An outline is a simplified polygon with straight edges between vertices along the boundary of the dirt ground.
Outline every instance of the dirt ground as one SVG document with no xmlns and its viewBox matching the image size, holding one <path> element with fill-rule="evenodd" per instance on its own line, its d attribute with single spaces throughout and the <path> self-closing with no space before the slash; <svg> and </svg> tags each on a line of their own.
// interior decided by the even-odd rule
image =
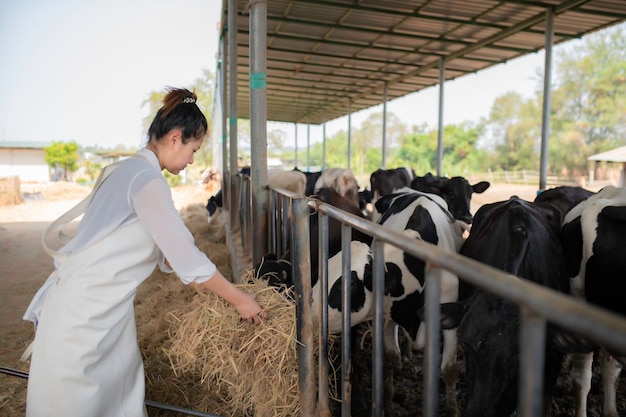
<svg viewBox="0 0 626 417">
<path fill-rule="evenodd" d="M 19 205 L 0 207 L 0 262 L 2 269 L 0 276 L 0 318 L 0 367 L 22 372 L 28 372 L 28 365 L 18 360 L 32 339 L 33 335 L 32 325 L 21 318 L 32 297 L 52 270 L 52 261 L 44 252 L 41 245 L 41 236 L 48 224 L 88 194 L 89 189 L 76 185 L 64 183 L 54 183 L 47 186 L 30 187 L 24 203 Z M 26 379 L 0 374 L 0 416 L 24 415 L 14 410 L 24 410 Z M 472 208 L 474 212 L 482 204 L 508 199 L 512 195 L 517 195 L 528 200 L 533 200 L 536 194 L 536 186 L 492 185 L 484 194 L 474 194 Z M 403 404 L 398 416 L 415 415 L 416 407 L 415 398 L 409 392 L 416 392 L 415 385 L 419 386 L 421 379 L 414 371 L 415 365 L 404 366 L 408 373 L 399 375 L 397 379 L 409 390 L 398 392 L 398 401 Z M 201 185 L 195 186 L 178 187 L 173 190 L 173 196 L 176 207 L 180 209 L 190 204 L 204 204 L 210 195 Z M 625 403 L 623 388 L 618 395 L 620 400 Z M 569 416 L 569 412 L 557 415 Z"/>
</svg>

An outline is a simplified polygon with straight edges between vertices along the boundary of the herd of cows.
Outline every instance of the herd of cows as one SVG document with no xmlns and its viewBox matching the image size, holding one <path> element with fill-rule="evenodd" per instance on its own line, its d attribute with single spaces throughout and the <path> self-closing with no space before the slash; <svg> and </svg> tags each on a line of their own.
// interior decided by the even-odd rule
<svg viewBox="0 0 626 417">
<path fill-rule="evenodd" d="M 609 186 L 596 193 L 578 187 L 562 186 L 544 191 L 532 202 L 513 196 L 508 200 L 484 205 L 472 216 L 470 206 L 472 194 L 485 192 L 491 184 L 483 181 L 472 185 L 463 177 L 417 176 L 412 169 L 399 168 L 388 170 L 379 169 L 370 175 L 370 190 L 360 191 L 351 170 L 331 169 L 309 174 L 297 170 L 268 173 L 269 184 L 305 196 L 310 196 L 407 236 L 471 258 L 519 277 L 626 316 L 626 304 L 623 300 L 626 283 L 626 189 Z M 425 282 L 435 276 L 441 280 L 441 322 L 443 346 L 441 361 L 441 376 L 446 385 L 448 415 L 491 417 L 512 415 L 517 407 L 520 314 L 516 305 L 493 294 L 471 286 L 447 270 L 429 267 L 421 260 L 392 245 L 385 245 L 385 302 L 394 325 L 402 329 L 412 342 L 412 349 L 422 348 L 424 341 L 422 314 Z M 551 393 L 566 355 L 574 355 L 577 416 L 586 416 L 586 399 L 591 386 L 593 354 L 604 348 L 549 323 L 547 328 L 544 389 L 545 407 L 549 407 Z M 372 272 L 371 237 L 353 229 L 351 245 L 351 324 L 372 320 Z M 329 218 L 328 303 L 330 333 L 341 332 L 342 282 L 341 226 L 337 220 Z M 617 417 L 616 391 L 622 364 L 626 362 L 626 350 L 603 354 L 602 375 L 604 398 L 603 416 Z M 274 254 L 267 254 L 255 268 L 256 276 L 280 287 L 291 287 L 291 259 L 288 251 L 279 258 Z M 311 246 L 311 277 L 315 304 L 319 303 L 317 215 L 312 212 L 310 218 Z M 463 409 L 459 410 L 455 395 L 458 376 L 457 350 L 461 346 L 465 356 L 465 384 L 467 392 Z M 211 215 L 221 204 L 219 193 L 206 204 Z M 391 354 L 402 354 L 398 346 L 386 342 Z"/>
</svg>

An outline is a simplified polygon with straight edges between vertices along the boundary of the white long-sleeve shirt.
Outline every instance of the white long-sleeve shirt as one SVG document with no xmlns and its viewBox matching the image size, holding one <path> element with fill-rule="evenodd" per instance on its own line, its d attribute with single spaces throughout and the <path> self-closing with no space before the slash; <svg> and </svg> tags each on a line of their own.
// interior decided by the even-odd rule
<svg viewBox="0 0 626 417">
<path fill-rule="evenodd" d="M 182 220 L 173 202 L 169 185 L 163 176 L 156 155 L 148 149 L 143 149 L 137 152 L 137 156 L 126 159 L 103 183 L 95 194 L 78 227 L 76 235 L 59 251 L 69 256 L 80 251 L 104 238 L 118 227 L 140 221 L 162 252 L 158 266 L 165 272 L 173 272 L 163 263 L 163 257 L 167 260 L 181 280 L 186 284 L 193 282 L 200 283 L 207 281 L 216 271 L 216 267 L 203 252 L 195 246 L 193 237 Z"/>
</svg>

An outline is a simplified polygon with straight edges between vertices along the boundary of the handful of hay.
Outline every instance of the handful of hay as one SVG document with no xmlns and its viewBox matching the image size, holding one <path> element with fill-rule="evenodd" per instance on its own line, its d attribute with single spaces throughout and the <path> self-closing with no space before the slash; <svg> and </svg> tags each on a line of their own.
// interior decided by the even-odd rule
<svg viewBox="0 0 626 417">
<path fill-rule="evenodd" d="M 181 311 L 171 313 L 168 319 L 172 321 L 171 348 L 168 354 L 174 371 L 177 375 L 192 374 L 213 393 L 218 393 L 223 403 L 218 408 L 229 416 L 252 415 L 256 417 L 274 416 L 293 416 L 299 414 L 299 399 L 295 312 L 295 303 L 262 282 L 253 280 L 251 284 L 236 285 L 245 292 L 255 294 L 258 303 L 271 316 L 257 325 L 252 325 L 241 319 L 236 310 L 225 301 L 211 293 L 200 293 Z"/>
</svg>

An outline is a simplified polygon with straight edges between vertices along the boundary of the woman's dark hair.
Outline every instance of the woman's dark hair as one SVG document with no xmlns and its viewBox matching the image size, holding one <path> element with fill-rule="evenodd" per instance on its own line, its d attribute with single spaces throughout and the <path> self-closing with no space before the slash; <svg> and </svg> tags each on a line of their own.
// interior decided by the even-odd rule
<svg viewBox="0 0 626 417">
<path fill-rule="evenodd" d="M 196 139 L 201 138 L 206 134 L 208 127 L 206 118 L 196 104 L 197 95 L 189 90 L 167 87 L 168 92 L 163 99 L 163 105 L 158 111 L 148 130 L 148 142 L 152 139 L 159 140 L 173 129 L 181 129 L 183 143 L 187 143 L 192 138 Z"/>
</svg>

